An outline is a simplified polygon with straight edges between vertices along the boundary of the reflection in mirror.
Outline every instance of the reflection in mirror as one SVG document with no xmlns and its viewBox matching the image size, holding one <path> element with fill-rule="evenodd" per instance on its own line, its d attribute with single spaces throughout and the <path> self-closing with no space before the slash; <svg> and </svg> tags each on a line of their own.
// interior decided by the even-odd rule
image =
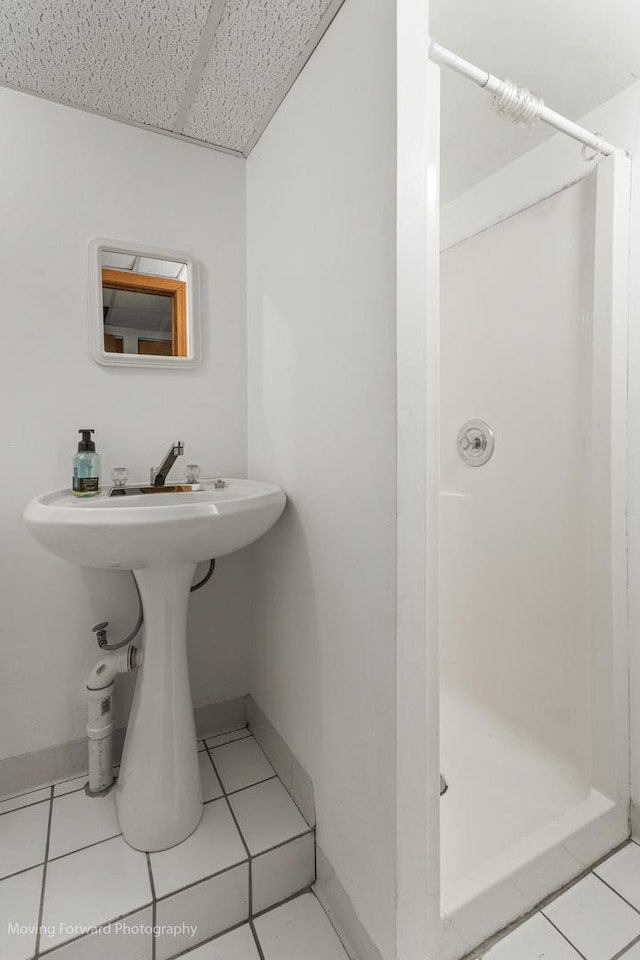
<svg viewBox="0 0 640 960">
<path fill-rule="evenodd" d="M 175 357 L 187 357 L 187 264 L 178 262 L 102 250 L 101 255 L 104 350 L 109 353 Z"/>
<path fill-rule="evenodd" d="M 139 245 L 124 241 L 97 239 L 90 244 L 90 292 L 91 296 L 90 345 L 92 356 L 99 364 L 190 369 L 199 362 L 199 326 L 197 308 L 197 264 L 187 252 Z"/>
</svg>

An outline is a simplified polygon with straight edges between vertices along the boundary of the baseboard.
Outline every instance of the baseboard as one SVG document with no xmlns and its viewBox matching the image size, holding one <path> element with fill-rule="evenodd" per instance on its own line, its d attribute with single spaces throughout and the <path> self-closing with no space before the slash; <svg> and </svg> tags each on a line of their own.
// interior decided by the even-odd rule
<svg viewBox="0 0 640 960">
<path fill-rule="evenodd" d="M 247 710 L 248 696 L 240 696 L 226 701 L 197 705 L 194 710 L 197 738 L 201 739 L 231 730 L 238 729 L 247 725 Z"/>
<path fill-rule="evenodd" d="M 382 960 L 381 955 L 359 917 L 350 898 L 322 850 L 316 844 L 316 870 L 317 878 L 313 890 L 327 913 L 351 960 Z"/>
<path fill-rule="evenodd" d="M 640 802 L 632 799 L 630 803 L 630 818 L 631 836 L 636 840 L 640 840 Z"/>
<path fill-rule="evenodd" d="M 261 746 L 278 775 L 310 826 L 315 826 L 316 820 L 313 784 L 309 775 L 294 755 L 276 729 L 250 695 L 247 698 L 247 718 L 249 727 Z"/>
<path fill-rule="evenodd" d="M 86 737 L 33 752 L 0 760 L 0 796 L 9 796 L 31 790 L 41 785 L 82 775 L 87 771 L 87 744 Z M 245 726 L 247 722 L 247 697 L 241 696 L 225 701 L 200 705 L 194 708 L 197 735 L 199 739 Z M 119 762 L 123 747 L 126 728 L 122 727 L 114 731 L 114 764 Z"/>
</svg>

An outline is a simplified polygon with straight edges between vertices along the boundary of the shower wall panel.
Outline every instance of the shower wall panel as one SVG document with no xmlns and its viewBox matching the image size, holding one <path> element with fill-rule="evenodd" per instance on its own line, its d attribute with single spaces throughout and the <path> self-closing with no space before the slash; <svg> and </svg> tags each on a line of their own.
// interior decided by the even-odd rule
<svg viewBox="0 0 640 960">
<path fill-rule="evenodd" d="M 440 644 L 443 689 L 484 711 L 557 757 L 557 763 L 579 773 L 586 797 L 590 787 L 589 696 L 589 527 L 591 403 L 594 185 L 587 179 L 447 250 L 441 257 L 441 433 Z M 496 442 L 493 458 L 482 467 L 468 467 L 459 456 L 455 442 L 459 428 L 469 419 L 484 419 L 494 430 Z"/>
</svg>

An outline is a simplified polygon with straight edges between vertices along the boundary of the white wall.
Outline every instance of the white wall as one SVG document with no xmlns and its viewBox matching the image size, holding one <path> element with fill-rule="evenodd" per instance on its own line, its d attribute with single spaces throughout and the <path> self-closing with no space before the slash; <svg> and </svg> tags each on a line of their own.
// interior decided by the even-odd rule
<svg viewBox="0 0 640 960">
<path fill-rule="evenodd" d="M 319 842 L 384 959 L 394 957 L 395 859 L 394 847 L 395 747 L 395 12 L 388 0 L 348 0 L 249 159 L 247 166 L 249 394 L 249 473 L 280 484 L 290 499 L 282 520 L 255 549 L 253 650 L 250 692 L 311 775 L 315 787 Z"/>
<path fill-rule="evenodd" d="M 174 439 L 186 441 L 185 462 L 200 462 L 204 474 L 246 475 L 245 179 L 244 161 L 1 88 L 0 179 L 3 350 L 0 357 L 0 402 L 3 410 L 0 527 L 0 759 L 84 736 L 85 725 L 83 687 L 97 650 L 90 627 L 108 618 L 118 638 L 136 618 L 135 593 L 129 574 L 82 569 L 45 554 L 30 538 L 22 523 L 22 509 L 35 493 L 68 485 L 78 427 L 94 427 L 106 477 L 113 466 L 124 464 L 143 478 Z M 121 370 L 99 366 L 88 357 L 88 243 L 97 236 L 188 250 L 200 262 L 203 362 L 189 372 Z M 221 700 L 247 692 L 246 556 L 239 554 L 220 561 L 214 584 L 192 597 L 189 631 L 193 691 L 196 702 Z M 119 720 L 125 720 L 127 696 Z"/>
</svg>

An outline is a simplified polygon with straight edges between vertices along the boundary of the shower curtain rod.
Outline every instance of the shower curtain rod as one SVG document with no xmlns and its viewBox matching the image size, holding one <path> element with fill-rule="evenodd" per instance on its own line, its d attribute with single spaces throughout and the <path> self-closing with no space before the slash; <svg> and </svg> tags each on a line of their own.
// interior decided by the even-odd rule
<svg viewBox="0 0 640 960">
<path fill-rule="evenodd" d="M 502 80 L 488 72 L 477 67 L 432 40 L 429 47 L 429 59 L 435 63 L 448 67 L 492 93 L 501 100 L 502 115 L 511 117 L 515 122 L 539 119 L 600 154 L 608 156 L 618 151 L 617 147 L 547 107 L 541 99 L 524 88 L 517 87 L 510 81 Z"/>
</svg>

